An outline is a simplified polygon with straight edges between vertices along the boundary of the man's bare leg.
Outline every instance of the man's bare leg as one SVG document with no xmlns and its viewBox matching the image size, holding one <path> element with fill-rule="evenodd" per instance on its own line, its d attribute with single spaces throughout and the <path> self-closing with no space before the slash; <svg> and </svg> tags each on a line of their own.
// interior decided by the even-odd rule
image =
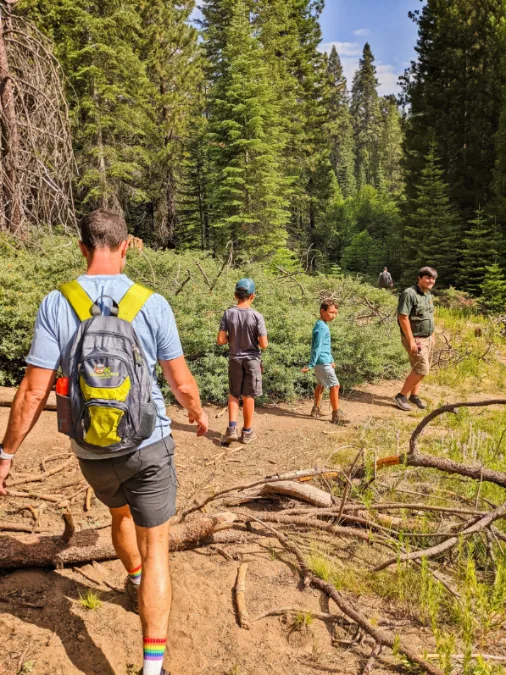
<svg viewBox="0 0 506 675">
<path fill-rule="evenodd" d="M 141 556 L 138 548 L 136 530 L 134 522 L 132 518 L 129 506 L 128 505 L 118 508 L 111 508 L 112 523 L 111 528 L 113 545 L 118 556 L 126 569 L 127 570 L 135 569 L 141 565 Z"/>
<path fill-rule="evenodd" d="M 412 370 L 407 377 L 403 386 L 400 393 L 403 395 L 408 397 L 411 394 L 418 395 L 421 385 L 424 376 L 416 373 Z"/>
</svg>

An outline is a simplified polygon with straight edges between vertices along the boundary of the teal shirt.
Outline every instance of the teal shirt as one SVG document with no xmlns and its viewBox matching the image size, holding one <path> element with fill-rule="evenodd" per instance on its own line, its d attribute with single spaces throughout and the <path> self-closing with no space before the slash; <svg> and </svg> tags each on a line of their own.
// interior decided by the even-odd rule
<svg viewBox="0 0 506 675">
<path fill-rule="evenodd" d="M 330 364 L 334 362 L 334 361 L 331 351 L 331 337 L 329 327 L 324 321 L 320 319 L 315 324 L 312 334 L 311 354 L 310 356 L 309 367 L 312 368 L 316 365 Z"/>
</svg>

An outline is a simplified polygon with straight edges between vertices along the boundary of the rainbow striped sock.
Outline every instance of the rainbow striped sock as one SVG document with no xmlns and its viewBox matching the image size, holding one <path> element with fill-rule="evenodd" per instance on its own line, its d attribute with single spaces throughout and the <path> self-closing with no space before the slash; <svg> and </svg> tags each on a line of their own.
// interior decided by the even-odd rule
<svg viewBox="0 0 506 675">
<path fill-rule="evenodd" d="M 166 639 L 160 638 L 149 638 L 145 637 L 143 641 L 144 653 L 143 675 L 160 675 L 162 671 L 162 667 L 166 644 Z"/>
<path fill-rule="evenodd" d="M 140 565 L 134 569 L 128 570 L 127 569 L 128 575 L 132 583 L 137 586 L 140 585 L 141 581 L 142 573 L 142 565 Z"/>
</svg>

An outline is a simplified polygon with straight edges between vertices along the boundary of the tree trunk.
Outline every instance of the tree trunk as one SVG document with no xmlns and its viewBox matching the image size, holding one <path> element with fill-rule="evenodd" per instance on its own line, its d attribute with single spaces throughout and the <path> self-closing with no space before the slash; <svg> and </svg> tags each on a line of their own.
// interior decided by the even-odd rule
<svg viewBox="0 0 506 675">
<path fill-rule="evenodd" d="M 10 75 L 6 46 L 4 39 L 4 30 L 8 29 L 9 19 L 2 16 L 0 8 L 0 118 L 1 148 L 2 154 L 0 158 L 1 168 L 0 174 L 2 179 L 2 201 L 0 209 L 4 214 L 4 226 L 12 232 L 18 232 L 23 224 L 23 210 L 21 196 L 21 188 L 19 170 L 20 144 L 15 105 L 14 89 Z"/>
<path fill-rule="evenodd" d="M 24 567 L 61 567 L 86 562 L 113 559 L 117 557 L 112 544 L 110 528 L 86 530 L 75 533 L 66 545 L 61 536 L 39 535 L 3 535 L 0 550 L 0 569 L 10 569 Z M 216 532 L 232 527 L 236 517 L 231 513 L 221 513 L 213 515 L 196 517 L 175 525 L 171 528 L 170 541 L 170 551 L 176 551 L 192 548 Z"/>
</svg>

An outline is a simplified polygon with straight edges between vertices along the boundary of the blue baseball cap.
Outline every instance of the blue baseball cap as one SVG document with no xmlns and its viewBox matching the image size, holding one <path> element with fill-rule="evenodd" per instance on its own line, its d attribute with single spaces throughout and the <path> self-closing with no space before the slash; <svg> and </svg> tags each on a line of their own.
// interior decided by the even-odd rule
<svg viewBox="0 0 506 675">
<path fill-rule="evenodd" d="M 250 295 L 255 293 L 255 285 L 252 279 L 250 278 L 242 278 L 236 283 L 236 287 L 235 288 L 237 292 L 239 289 L 243 289 L 249 292 Z"/>
</svg>

